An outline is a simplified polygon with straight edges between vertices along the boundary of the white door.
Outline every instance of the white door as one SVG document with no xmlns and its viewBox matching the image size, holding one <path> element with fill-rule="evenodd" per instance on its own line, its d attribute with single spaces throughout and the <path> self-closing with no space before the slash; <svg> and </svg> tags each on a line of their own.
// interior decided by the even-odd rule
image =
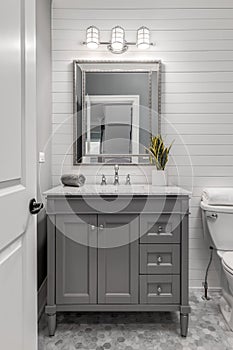
<svg viewBox="0 0 233 350">
<path fill-rule="evenodd" d="M 37 349 L 36 293 L 36 218 L 29 213 L 29 200 L 36 195 L 36 103 L 35 44 L 35 0 L 0 0 L 0 7 L 0 348 L 10 350 L 33 350 Z"/>
</svg>

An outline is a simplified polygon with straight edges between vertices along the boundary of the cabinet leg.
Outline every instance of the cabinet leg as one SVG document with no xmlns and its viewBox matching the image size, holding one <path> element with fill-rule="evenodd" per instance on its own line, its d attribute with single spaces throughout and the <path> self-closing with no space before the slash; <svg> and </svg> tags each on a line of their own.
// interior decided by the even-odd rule
<svg viewBox="0 0 233 350">
<path fill-rule="evenodd" d="M 52 315 L 48 315 L 47 318 L 48 316 L 48 326 L 49 336 L 54 336 L 56 328 L 56 313 Z"/>
<path fill-rule="evenodd" d="M 182 314 L 181 312 L 180 317 L 180 323 L 181 335 L 182 337 L 186 337 L 187 336 L 188 328 L 189 315 L 187 314 Z"/>
</svg>

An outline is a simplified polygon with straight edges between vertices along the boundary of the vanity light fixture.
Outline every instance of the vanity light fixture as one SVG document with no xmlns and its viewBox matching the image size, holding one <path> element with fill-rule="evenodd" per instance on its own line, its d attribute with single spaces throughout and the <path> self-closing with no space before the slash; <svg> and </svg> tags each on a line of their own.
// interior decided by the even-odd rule
<svg viewBox="0 0 233 350">
<path fill-rule="evenodd" d="M 150 46 L 150 32 L 148 28 L 144 26 L 141 26 L 137 31 L 137 47 L 140 49 L 144 50 L 149 48 Z"/>
<path fill-rule="evenodd" d="M 107 46 L 109 50 L 114 53 L 121 53 L 125 52 L 128 48 L 125 41 L 125 32 L 123 28 L 119 26 L 116 26 L 112 29 L 111 34 L 111 44 Z"/>
<path fill-rule="evenodd" d="M 91 49 L 97 49 L 101 45 L 105 45 L 109 51 L 115 54 L 119 54 L 123 53 L 128 50 L 128 46 L 137 46 L 139 49 L 144 50 L 149 49 L 149 47 L 155 44 L 150 42 L 150 32 L 148 28 L 144 26 L 140 27 L 137 31 L 137 42 L 127 42 L 125 38 L 125 29 L 120 26 L 115 26 L 111 31 L 111 40 L 108 42 L 101 42 L 100 39 L 99 29 L 94 26 L 89 26 L 86 31 L 86 42 L 82 43 Z"/>
<path fill-rule="evenodd" d="M 87 28 L 86 33 L 86 46 L 91 49 L 97 49 L 99 45 L 99 30 L 98 28 L 94 26 L 91 26 Z"/>
</svg>

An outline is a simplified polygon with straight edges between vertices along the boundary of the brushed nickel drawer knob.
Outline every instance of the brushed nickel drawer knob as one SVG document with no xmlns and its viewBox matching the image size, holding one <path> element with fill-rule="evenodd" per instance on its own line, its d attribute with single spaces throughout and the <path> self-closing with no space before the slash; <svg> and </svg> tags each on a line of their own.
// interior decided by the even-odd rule
<svg viewBox="0 0 233 350">
<path fill-rule="evenodd" d="M 160 295 L 162 291 L 162 290 L 161 286 L 158 286 L 157 289 L 157 295 Z"/>
<path fill-rule="evenodd" d="M 162 263 L 162 258 L 163 257 L 159 256 L 157 258 L 157 263 L 158 265 Z"/>
<path fill-rule="evenodd" d="M 95 230 L 95 226 L 93 225 L 91 225 L 91 230 L 94 231 Z"/>
<path fill-rule="evenodd" d="M 104 225 L 100 224 L 99 227 L 100 230 L 103 230 L 104 229 Z"/>
<path fill-rule="evenodd" d="M 162 225 L 161 227 L 160 225 L 158 228 L 158 233 L 161 233 L 163 229 Z"/>
</svg>

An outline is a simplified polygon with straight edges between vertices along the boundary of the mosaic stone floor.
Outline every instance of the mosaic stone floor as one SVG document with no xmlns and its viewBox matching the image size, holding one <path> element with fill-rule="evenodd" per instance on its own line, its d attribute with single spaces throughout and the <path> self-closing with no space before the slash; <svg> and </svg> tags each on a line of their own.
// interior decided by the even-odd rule
<svg viewBox="0 0 233 350">
<path fill-rule="evenodd" d="M 173 313 L 66 313 L 58 314 L 57 323 L 57 330 L 54 337 L 48 337 L 46 321 L 46 315 L 42 316 L 39 326 L 39 350 L 74 350 L 78 349 L 99 350 L 177 350 L 233 350 L 233 332 L 229 331 L 219 310 L 218 303 L 220 297 L 219 293 L 215 292 L 210 293 L 211 300 L 207 302 L 202 300 L 200 291 L 190 294 L 190 303 L 192 310 L 189 326 L 189 333 L 187 338 L 181 338 L 179 334 L 179 314 Z"/>
</svg>

